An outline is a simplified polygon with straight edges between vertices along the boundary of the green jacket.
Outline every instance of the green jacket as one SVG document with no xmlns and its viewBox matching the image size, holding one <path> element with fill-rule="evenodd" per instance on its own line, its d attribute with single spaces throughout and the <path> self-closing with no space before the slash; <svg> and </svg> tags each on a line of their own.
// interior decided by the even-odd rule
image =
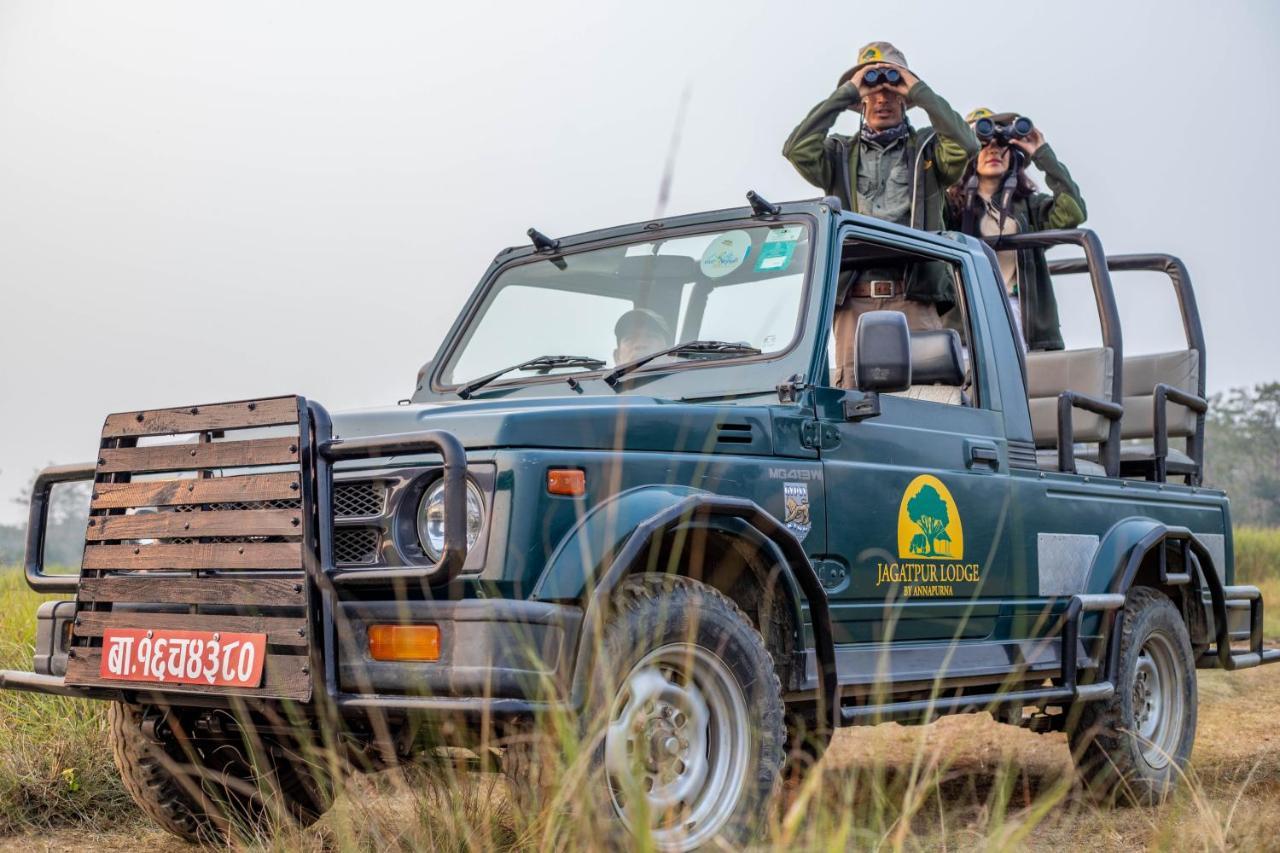
<svg viewBox="0 0 1280 853">
<path fill-rule="evenodd" d="M 1018 234 L 1046 230 L 1076 228 L 1086 221 L 1087 215 L 1086 205 L 1074 180 L 1048 144 L 1043 144 L 1031 159 L 1031 163 L 1042 171 L 1051 193 L 1038 193 L 1011 201 L 1010 217 L 1018 224 Z M 1018 251 L 1018 286 L 1024 331 L 1029 350 L 1064 350 L 1056 301 L 1044 249 L 1023 249 Z M 963 228 L 963 210 L 947 209 L 947 224 L 953 231 Z"/>
<path fill-rule="evenodd" d="M 925 110 L 933 127 L 909 130 L 905 155 L 912 166 L 912 194 L 922 202 L 913 206 L 911 226 L 937 232 L 944 229 L 945 190 L 960 180 L 969 159 L 980 149 L 973 131 L 947 103 L 922 81 L 915 84 L 908 93 L 908 104 Z M 858 105 L 861 97 L 853 83 L 845 83 L 810 112 L 785 141 L 783 154 L 807 181 L 840 199 L 846 210 L 858 212 L 856 186 L 860 135 L 847 136 L 828 133 L 840 114 Z M 907 283 L 907 297 L 918 301 L 935 303 L 941 315 L 954 305 L 953 280 L 945 264 L 920 264 Z"/>
</svg>

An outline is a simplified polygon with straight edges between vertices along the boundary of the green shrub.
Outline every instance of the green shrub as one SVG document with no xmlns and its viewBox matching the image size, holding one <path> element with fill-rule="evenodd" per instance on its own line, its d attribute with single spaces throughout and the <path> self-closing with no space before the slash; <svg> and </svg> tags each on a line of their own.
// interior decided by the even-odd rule
<svg viewBox="0 0 1280 853">
<path fill-rule="evenodd" d="M 1268 580 L 1280 580 L 1280 528 L 1246 527 L 1237 527 L 1234 531 L 1236 582 L 1255 584 Z"/>
</svg>

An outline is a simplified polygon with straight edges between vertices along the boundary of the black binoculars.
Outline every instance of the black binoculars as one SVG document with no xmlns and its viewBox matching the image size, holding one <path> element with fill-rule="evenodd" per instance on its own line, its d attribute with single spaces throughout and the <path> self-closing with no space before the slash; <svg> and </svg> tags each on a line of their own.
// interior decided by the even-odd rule
<svg viewBox="0 0 1280 853">
<path fill-rule="evenodd" d="M 887 84 L 890 85 L 896 85 L 902 81 L 902 75 L 898 70 L 891 68 L 872 68 L 865 73 L 862 79 L 863 84 L 869 87 L 873 87 Z"/>
<path fill-rule="evenodd" d="M 998 144 L 1007 146 L 1011 140 L 1024 138 L 1032 132 L 1033 124 L 1031 120 L 1023 116 L 1017 116 L 1011 122 L 1004 124 L 999 124 L 990 117 L 986 117 L 976 120 L 973 131 L 984 146 L 994 140 Z"/>
</svg>

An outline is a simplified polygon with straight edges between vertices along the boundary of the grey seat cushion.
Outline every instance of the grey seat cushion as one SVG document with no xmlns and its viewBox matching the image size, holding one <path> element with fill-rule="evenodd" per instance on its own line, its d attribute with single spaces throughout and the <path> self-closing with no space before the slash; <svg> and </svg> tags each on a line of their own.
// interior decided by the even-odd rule
<svg viewBox="0 0 1280 853">
<path fill-rule="evenodd" d="M 1076 456 L 1075 461 L 1077 474 L 1083 475 L 1105 477 L 1106 469 L 1095 460 L 1084 457 Z M 1042 470 L 1049 471 L 1059 471 L 1057 449 L 1041 449 L 1036 451 L 1037 466 Z"/>
<path fill-rule="evenodd" d="M 1199 354 L 1195 349 L 1125 357 L 1123 365 L 1123 403 L 1122 438 L 1151 438 L 1154 430 L 1154 389 L 1156 384 L 1162 383 L 1194 394 L 1198 394 Z M 1196 426 L 1196 414 L 1187 408 L 1173 403 L 1166 403 L 1167 430 L 1170 436 L 1193 436 Z"/>
<path fill-rule="evenodd" d="M 1110 347 L 1078 350 L 1027 353 L 1026 359 L 1029 405 L 1035 443 L 1038 448 L 1054 448 L 1058 440 L 1058 398 L 1061 393 L 1071 390 L 1105 400 L 1111 400 L 1114 358 Z M 1102 441 L 1107 438 L 1110 422 L 1099 415 L 1078 409 L 1072 412 L 1074 440 L 1078 442 Z"/>
</svg>

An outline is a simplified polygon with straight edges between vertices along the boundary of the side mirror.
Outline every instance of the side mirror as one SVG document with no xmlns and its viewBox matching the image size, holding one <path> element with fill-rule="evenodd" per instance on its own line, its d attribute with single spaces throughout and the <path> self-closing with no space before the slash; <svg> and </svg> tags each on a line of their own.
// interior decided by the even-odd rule
<svg viewBox="0 0 1280 853">
<path fill-rule="evenodd" d="M 864 392 L 898 392 L 908 390 L 912 383 L 911 352 L 911 338 L 905 315 L 896 311 L 870 311 L 859 318 L 855 334 L 854 377 L 856 388 Z"/>
</svg>

